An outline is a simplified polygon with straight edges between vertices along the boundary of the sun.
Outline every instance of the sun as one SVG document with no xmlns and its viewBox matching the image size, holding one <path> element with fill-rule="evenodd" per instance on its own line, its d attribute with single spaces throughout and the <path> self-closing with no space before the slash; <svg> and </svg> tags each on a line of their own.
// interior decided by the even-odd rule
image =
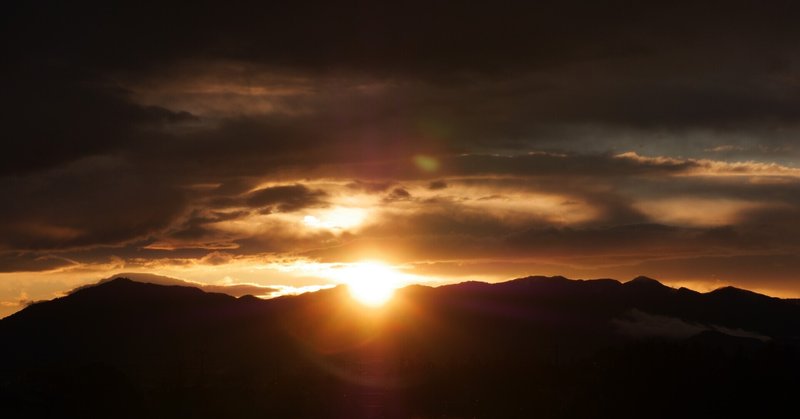
<svg viewBox="0 0 800 419">
<path fill-rule="evenodd" d="M 408 266 L 395 266 L 376 260 L 364 260 L 356 262 L 347 262 L 325 263 L 310 261 L 297 261 L 278 268 L 282 272 L 294 273 L 305 278 L 310 277 L 324 278 L 334 284 L 341 284 L 346 286 L 352 299 L 364 306 L 375 308 L 382 306 L 391 300 L 397 288 L 415 283 L 432 282 L 431 278 L 417 275 L 407 272 Z"/>
<path fill-rule="evenodd" d="M 344 268 L 341 273 L 341 277 L 348 287 L 350 295 L 357 301 L 369 307 L 380 307 L 389 301 L 392 297 L 396 288 L 401 285 L 403 275 L 389 266 L 379 262 L 368 261 L 350 265 Z"/>
</svg>

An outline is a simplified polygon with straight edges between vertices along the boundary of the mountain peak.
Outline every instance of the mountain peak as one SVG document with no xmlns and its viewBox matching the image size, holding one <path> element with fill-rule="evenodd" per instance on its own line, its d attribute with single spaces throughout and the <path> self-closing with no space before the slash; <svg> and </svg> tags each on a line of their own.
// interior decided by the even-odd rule
<svg viewBox="0 0 800 419">
<path fill-rule="evenodd" d="M 643 286 L 654 287 L 662 287 L 667 288 L 666 286 L 657 280 L 649 277 L 643 276 L 637 276 L 637 277 L 625 283 L 625 285 Z"/>
<path fill-rule="evenodd" d="M 111 284 L 117 284 L 130 283 L 137 282 L 127 277 L 119 276 L 120 277 L 115 277 L 110 280 L 106 281 L 106 283 Z"/>
<path fill-rule="evenodd" d="M 710 295 L 726 297 L 733 297 L 756 298 L 771 298 L 771 297 L 752 291 L 738 288 L 731 286 L 727 286 L 718 288 L 708 293 Z"/>
<path fill-rule="evenodd" d="M 548 276 L 536 275 L 522 278 L 515 279 L 507 282 L 511 283 L 515 282 L 536 283 L 563 283 L 572 282 L 574 281 L 562 276 Z"/>
<path fill-rule="evenodd" d="M 723 287 L 717 288 L 710 292 L 713 293 L 721 294 L 728 293 L 734 294 L 739 293 L 753 293 L 750 291 L 745 290 L 732 286 L 725 286 Z"/>
</svg>

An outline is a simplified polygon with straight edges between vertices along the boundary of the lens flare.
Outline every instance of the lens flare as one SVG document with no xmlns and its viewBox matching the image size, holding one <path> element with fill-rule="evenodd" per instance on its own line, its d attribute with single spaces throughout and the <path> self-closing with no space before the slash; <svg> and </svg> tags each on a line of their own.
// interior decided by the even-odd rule
<svg viewBox="0 0 800 419">
<path fill-rule="evenodd" d="M 416 155 L 413 159 L 414 162 L 419 169 L 425 172 L 435 172 L 439 167 L 439 161 L 435 157 L 424 155 Z"/>
</svg>

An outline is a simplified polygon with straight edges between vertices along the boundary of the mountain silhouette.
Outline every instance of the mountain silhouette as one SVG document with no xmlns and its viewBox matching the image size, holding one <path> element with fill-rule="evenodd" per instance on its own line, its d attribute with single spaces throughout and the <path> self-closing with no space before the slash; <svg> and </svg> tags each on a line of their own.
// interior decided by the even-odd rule
<svg viewBox="0 0 800 419">
<path fill-rule="evenodd" d="M 0 321 L 0 401 L 5 417 L 165 417 L 217 418 L 296 417 L 386 418 L 399 417 L 713 417 L 748 414 L 766 417 L 793 408 L 800 377 L 800 304 L 729 287 L 706 293 L 668 287 L 646 276 L 623 283 L 612 279 L 584 280 L 535 276 L 494 284 L 472 282 L 436 287 L 415 285 L 398 290 L 393 300 L 381 309 L 366 308 L 350 300 L 343 286 L 311 293 L 265 300 L 248 296 L 237 297 L 179 285 L 161 285 L 116 278 L 51 301 L 36 303 Z"/>
<path fill-rule="evenodd" d="M 130 279 L 136 282 L 170 286 L 174 285 L 181 286 L 198 288 L 207 292 L 216 292 L 231 295 L 235 297 L 239 297 L 247 295 L 268 295 L 279 290 L 272 287 L 249 284 L 212 285 L 188 281 L 172 277 L 147 273 L 130 272 L 132 273 L 121 273 L 107 278 L 101 279 L 98 283 L 83 285 L 71 291 L 74 292 L 84 288 L 88 288 L 111 281 L 118 278 L 125 278 Z"/>
</svg>

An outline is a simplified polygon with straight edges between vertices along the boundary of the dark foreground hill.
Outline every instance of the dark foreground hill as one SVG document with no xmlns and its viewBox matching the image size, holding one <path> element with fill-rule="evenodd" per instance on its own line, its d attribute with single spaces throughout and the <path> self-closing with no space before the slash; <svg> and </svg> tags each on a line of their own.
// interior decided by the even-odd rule
<svg viewBox="0 0 800 419">
<path fill-rule="evenodd" d="M 795 411 L 800 381 L 800 304 L 729 287 L 705 294 L 664 286 L 653 279 L 641 278 L 623 284 L 614 280 L 574 281 L 559 277 L 530 277 L 499 284 L 469 283 L 434 288 L 414 286 L 399 290 L 392 303 L 380 309 L 368 309 L 350 301 L 344 288 L 270 300 L 206 293 L 196 288 L 147 284 L 118 279 L 77 291 L 66 297 L 37 304 L 0 321 L 0 410 L 2 417 L 121 418 L 405 417 L 718 417 L 733 416 L 770 417 Z"/>
</svg>

